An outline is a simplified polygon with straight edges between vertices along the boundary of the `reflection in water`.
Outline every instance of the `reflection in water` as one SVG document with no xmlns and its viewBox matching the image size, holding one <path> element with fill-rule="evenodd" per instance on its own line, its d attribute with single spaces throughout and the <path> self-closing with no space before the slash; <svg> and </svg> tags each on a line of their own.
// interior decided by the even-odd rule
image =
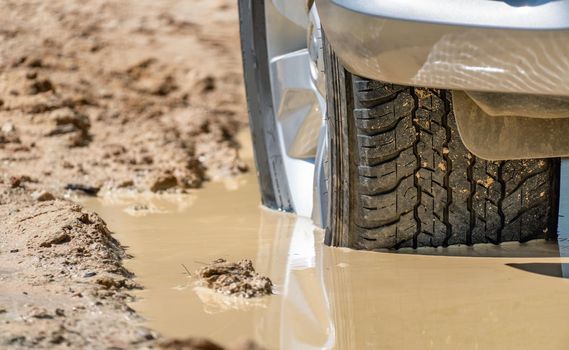
<svg viewBox="0 0 569 350">
<path fill-rule="evenodd" d="M 324 281 L 322 247 L 323 234 L 315 231 L 314 227 L 308 219 L 264 213 L 259 230 L 260 242 L 273 242 L 272 244 L 260 247 L 257 261 L 258 265 L 266 266 L 270 277 L 279 281 L 280 302 L 274 302 L 270 304 L 269 309 L 257 313 L 256 322 L 257 326 L 256 335 L 265 344 L 271 344 L 281 349 L 329 349 L 334 347 L 336 335 Z M 266 230 L 264 222 L 276 219 L 279 223 L 274 231 Z"/>
<path fill-rule="evenodd" d="M 135 293 L 139 300 L 131 306 L 148 319 L 149 325 L 165 335 L 182 337 L 197 336 L 208 337 L 223 344 L 230 344 L 241 338 L 253 338 L 270 349 L 566 349 L 569 342 L 566 326 L 569 322 L 569 280 L 557 277 L 569 263 L 566 258 L 560 258 L 557 245 L 540 241 L 523 244 L 509 244 L 499 247 L 484 245 L 467 248 L 428 249 L 400 254 L 385 252 L 360 252 L 322 246 L 323 234 L 312 226 L 309 220 L 260 209 L 255 175 L 249 174 L 228 186 L 221 184 L 210 184 L 190 197 L 180 197 L 175 200 L 130 197 L 123 200 L 105 201 L 90 199 L 85 205 L 99 212 L 134 257 L 125 263 L 145 289 Z M 185 264 L 191 271 L 220 256 L 229 260 L 251 258 L 259 272 L 270 277 L 275 284 L 276 295 L 252 301 L 238 301 L 221 297 L 206 290 L 195 289 L 180 264 Z M 140 202 L 158 210 L 135 216 L 127 209 Z"/>
<path fill-rule="evenodd" d="M 86 204 L 101 214 L 135 257 L 126 263 L 146 289 L 137 293 L 139 300 L 132 306 L 149 320 L 150 325 L 164 334 L 174 336 L 206 336 L 227 345 L 240 338 L 253 338 L 270 349 L 351 349 L 372 348 L 395 349 L 418 348 L 449 349 L 561 349 L 569 342 L 565 326 L 569 321 L 569 281 L 551 276 L 559 276 L 561 267 L 569 264 L 567 260 L 558 256 L 557 246 L 544 242 L 436 250 L 422 250 L 409 255 L 384 252 L 360 252 L 322 246 L 323 234 L 312 226 L 309 220 L 259 209 L 255 178 L 249 174 L 237 190 L 229 191 L 221 184 L 211 184 L 188 200 L 189 205 L 165 201 L 159 203 L 160 211 L 142 216 L 133 216 L 123 209 L 133 205 L 133 201 L 105 203 L 92 199 Z M 258 271 L 272 277 L 277 295 L 241 304 L 195 288 L 180 266 L 185 263 L 191 270 L 218 257 L 230 259 L 252 258 Z"/>
</svg>

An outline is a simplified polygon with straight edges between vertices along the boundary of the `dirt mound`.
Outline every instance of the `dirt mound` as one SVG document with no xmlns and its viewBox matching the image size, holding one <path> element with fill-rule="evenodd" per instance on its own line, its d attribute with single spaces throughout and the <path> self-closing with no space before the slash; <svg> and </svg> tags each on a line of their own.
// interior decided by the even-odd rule
<svg viewBox="0 0 569 350">
<path fill-rule="evenodd" d="M 258 297 L 272 294 L 272 282 L 268 277 L 262 276 L 255 272 L 252 262 L 247 259 L 242 260 L 236 263 L 228 262 L 224 259 L 220 258 L 205 266 L 199 269 L 195 273 L 196 277 L 206 286 L 222 294 L 246 298 Z"/>
<path fill-rule="evenodd" d="M 156 337 L 153 333 L 141 326 L 141 319 L 126 305 L 131 298 L 126 291 L 138 287 L 131 279 L 132 275 L 121 264 L 126 255 L 124 249 L 112 236 L 105 223 L 94 213 L 84 211 L 79 205 L 63 199 L 41 199 L 20 188 L 10 188 L 0 187 L 0 198 L 10 198 L 18 201 L 0 206 L 0 262 L 1 270 L 0 317 L 0 345 L 27 348 L 49 348 L 57 345 L 77 348 L 93 346 L 93 338 L 101 348 L 115 347 L 124 348 L 147 343 Z"/>
</svg>

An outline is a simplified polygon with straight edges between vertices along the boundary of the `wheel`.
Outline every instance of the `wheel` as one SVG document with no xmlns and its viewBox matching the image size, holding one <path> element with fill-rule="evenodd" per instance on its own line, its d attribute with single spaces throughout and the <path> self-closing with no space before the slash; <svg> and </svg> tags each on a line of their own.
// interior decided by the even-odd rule
<svg viewBox="0 0 569 350">
<path fill-rule="evenodd" d="M 320 176 L 323 172 L 323 155 L 327 153 L 324 119 L 326 104 L 324 97 L 325 87 L 323 79 L 322 57 L 318 19 L 316 12 L 306 13 L 305 0 L 266 0 L 239 0 L 240 26 L 244 73 L 253 143 L 263 205 L 273 209 L 293 212 L 310 218 L 314 211 L 317 224 L 323 225 L 327 211 L 326 191 Z M 307 32 L 310 39 L 307 43 Z"/>
<path fill-rule="evenodd" d="M 458 244 L 495 243 L 556 237 L 559 176 L 559 159 L 516 160 L 493 162 L 478 158 L 469 152 L 461 142 L 454 117 L 451 91 L 394 85 L 351 75 L 341 64 L 320 34 L 316 8 L 303 17 L 304 9 L 278 8 L 279 1 L 242 1 L 240 7 L 245 77 L 256 156 L 264 204 L 277 209 L 294 211 L 302 215 L 312 215 L 316 223 L 326 229 L 326 244 L 367 250 L 430 246 L 434 247 Z"/>
<path fill-rule="evenodd" d="M 287 179 L 285 175 L 275 116 L 273 111 L 267 40 L 265 26 L 265 20 L 264 1 L 239 1 L 240 31 L 244 75 L 254 151 L 262 202 L 266 206 L 273 209 L 288 211 L 293 211 Z"/>
</svg>

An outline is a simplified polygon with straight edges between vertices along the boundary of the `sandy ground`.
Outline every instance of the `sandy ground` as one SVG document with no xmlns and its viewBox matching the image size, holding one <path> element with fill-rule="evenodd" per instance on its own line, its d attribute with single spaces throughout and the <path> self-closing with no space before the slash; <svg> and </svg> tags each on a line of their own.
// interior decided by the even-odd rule
<svg viewBox="0 0 569 350">
<path fill-rule="evenodd" d="M 120 263 L 129 256 L 96 213 L 88 212 L 72 200 L 80 195 L 105 195 L 119 192 L 186 192 L 208 180 L 231 177 L 248 169 L 239 157 L 239 144 L 234 137 L 247 120 L 242 87 L 236 2 L 228 0 L 161 1 L 141 0 L 78 0 L 74 1 L 8 0 L 0 3 L 0 347 L 43 348 L 146 348 L 150 347 L 217 349 L 214 345 L 194 340 L 185 342 L 163 339 L 156 333 L 141 326 L 141 318 L 127 306 L 130 289 L 141 288 L 132 281 L 133 275 Z"/>
</svg>

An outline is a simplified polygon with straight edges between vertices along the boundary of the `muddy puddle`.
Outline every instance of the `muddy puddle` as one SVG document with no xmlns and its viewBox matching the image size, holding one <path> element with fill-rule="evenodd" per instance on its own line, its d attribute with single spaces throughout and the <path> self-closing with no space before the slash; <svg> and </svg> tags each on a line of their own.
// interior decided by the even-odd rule
<svg viewBox="0 0 569 350">
<path fill-rule="evenodd" d="M 139 196 L 88 200 L 85 204 L 104 218 L 133 257 L 126 264 L 145 288 L 137 293 L 138 301 L 131 305 L 148 320 L 148 325 L 165 335 L 178 337 L 197 336 L 208 337 L 222 344 L 230 344 L 239 339 L 254 339 L 269 349 L 354 349 L 371 348 L 396 349 L 565 349 L 569 341 L 569 280 L 562 278 L 569 265 L 569 258 L 561 258 L 557 245 L 544 242 L 535 242 L 523 245 L 513 244 L 432 250 L 396 254 L 385 252 L 359 252 L 322 246 L 323 233 L 315 229 L 309 220 L 260 208 L 255 174 L 249 174 L 225 183 L 208 183 L 204 189 L 184 197 L 147 197 Z M 186 265 L 192 271 L 219 257 L 232 261 L 248 258 L 252 260 L 257 271 L 272 278 L 276 295 L 257 299 L 244 300 L 218 296 L 206 289 L 196 288 L 181 265 Z"/>
</svg>

